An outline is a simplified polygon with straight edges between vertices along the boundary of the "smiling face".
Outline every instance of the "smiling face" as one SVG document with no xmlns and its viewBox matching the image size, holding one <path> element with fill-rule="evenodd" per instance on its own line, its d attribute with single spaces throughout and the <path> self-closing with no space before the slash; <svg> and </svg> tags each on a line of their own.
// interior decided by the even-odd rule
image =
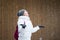
<svg viewBox="0 0 60 40">
<path fill-rule="evenodd" d="M 25 10 L 24 12 L 24 16 L 29 16 L 28 12 Z"/>
</svg>

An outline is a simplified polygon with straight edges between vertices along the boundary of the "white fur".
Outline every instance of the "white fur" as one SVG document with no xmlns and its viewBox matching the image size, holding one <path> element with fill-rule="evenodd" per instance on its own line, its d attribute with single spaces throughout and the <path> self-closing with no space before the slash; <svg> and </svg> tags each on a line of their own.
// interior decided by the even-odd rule
<svg viewBox="0 0 60 40">
<path fill-rule="evenodd" d="M 39 30 L 39 27 L 37 26 L 33 28 L 32 22 L 31 21 L 29 17 L 27 16 L 20 16 L 18 19 L 18 23 L 17 21 L 18 27 L 18 34 L 19 32 L 18 37 L 19 35 L 18 40 L 31 40 L 31 37 L 32 33 L 37 32 L 35 31 Z M 25 21 L 26 28 L 25 29 L 23 28 L 22 27 L 20 24 L 24 24 Z"/>
</svg>

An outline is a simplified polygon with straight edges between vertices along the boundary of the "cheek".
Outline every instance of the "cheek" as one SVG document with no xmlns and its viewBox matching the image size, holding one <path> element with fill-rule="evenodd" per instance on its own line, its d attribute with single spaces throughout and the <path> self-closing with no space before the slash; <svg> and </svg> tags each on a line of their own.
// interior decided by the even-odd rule
<svg viewBox="0 0 60 40">
<path fill-rule="evenodd" d="M 28 15 L 28 14 L 27 13 L 27 15 Z"/>
<path fill-rule="evenodd" d="M 29 16 L 28 12 L 27 14 L 26 12 L 26 16 Z"/>
<path fill-rule="evenodd" d="M 26 13 L 25 15 L 28 16 L 30 15 Z"/>
</svg>

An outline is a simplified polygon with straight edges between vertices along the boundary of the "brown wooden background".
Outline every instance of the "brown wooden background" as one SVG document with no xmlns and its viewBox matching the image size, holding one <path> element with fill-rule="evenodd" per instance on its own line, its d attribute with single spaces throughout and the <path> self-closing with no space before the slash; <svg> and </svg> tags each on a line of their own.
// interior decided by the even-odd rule
<svg viewBox="0 0 60 40">
<path fill-rule="evenodd" d="M 40 30 L 32 35 L 32 40 L 39 40 L 40 36 L 41 38 L 42 36 L 43 40 L 60 40 L 60 0 L 0 0 L 0 40 L 14 40 L 13 34 L 14 34 L 15 29 L 18 17 L 16 16 L 18 15 L 16 15 L 19 9 L 23 9 L 23 8 L 27 10 L 28 10 L 29 13 L 32 21 L 34 25 L 34 26 L 39 25 L 43 25 L 46 27 L 44 29 Z"/>
</svg>

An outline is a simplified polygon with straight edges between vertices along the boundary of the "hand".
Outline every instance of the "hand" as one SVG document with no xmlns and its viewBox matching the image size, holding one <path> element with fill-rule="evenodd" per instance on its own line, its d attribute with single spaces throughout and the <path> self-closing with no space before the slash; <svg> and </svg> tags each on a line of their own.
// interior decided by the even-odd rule
<svg viewBox="0 0 60 40">
<path fill-rule="evenodd" d="M 39 28 L 44 28 L 44 26 L 39 26 Z"/>
<path fill-rule="evenodd" d="M 27 26 L 24 24 L 19 24 L 23 27 L 21 28 L 25 28 Z"/>
</svg>

